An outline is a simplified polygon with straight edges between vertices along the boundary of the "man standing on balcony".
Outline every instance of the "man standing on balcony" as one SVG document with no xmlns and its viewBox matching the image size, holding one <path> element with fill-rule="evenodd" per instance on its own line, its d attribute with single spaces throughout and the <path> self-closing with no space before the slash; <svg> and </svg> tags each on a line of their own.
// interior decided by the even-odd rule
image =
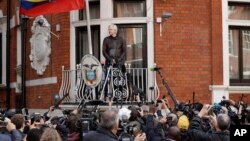
<svg viewBox="0 0 250 141">
<path fill-rule="evenodd" d="M 104 37 L 103 44 L 103 54 L 106 60 L 105 64 L 108 66 L 113 65 L 113 67 L 117 67 L 119 68 L 123 66 L 124 68 L 124 64 L 126 59 L 126 45 L 123 39 L 117 35 L 118 29 L 116 25 L 112 24 L 108 26 L 109 36 L 105 38 Z"/>
<path fill-rule="evenodd" d="M 117 35 L 118 29 L 116 25 L 112 24 L 108 26 L 109 36 L 105 37 L 103 41 L 103 51 L 102 49 L 103 55 L 106 60 L 104 68 L 106 70 L 106 75 L 110 75 L 112 73 L 107 74 L 108 73 L 108 69 L 111 65 L 113 68 L 117 68 L 124 74 L 126 70 L 124 63 L 125 65 L 126 55 L 126 46 L 125 42 L 121 37 Z M 117 77 L 119 82 L 118 86 L 113 86 L 118 88 L 121 93 L 123 91 L 122 87 L 120 83 L 121 83 L 120 81 L 124 80 L 123 76 L 118 76 L 120 77 Z M 111 98 L 111 96 L 107 91 L 107 87 L 106 86 L 105 92 L 106 96 L 104 97 L 108 97 L 107 96 Z M 112 96 L 113 98 L 114 96 L 120 100 L 122 100 L 121 96 L 119 96 L 116 94 Z"/>
</svg>

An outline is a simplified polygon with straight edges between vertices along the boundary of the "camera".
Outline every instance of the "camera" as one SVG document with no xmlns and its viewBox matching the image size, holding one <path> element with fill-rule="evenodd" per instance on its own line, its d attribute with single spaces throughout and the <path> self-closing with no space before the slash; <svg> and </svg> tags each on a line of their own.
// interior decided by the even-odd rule
<svg viewBox="0 0 250 141">
<path fill-rule="evenodd" d="M 6 127 L 8 123 L 4 121 L 0 121 L 0 129 L 2 127 Z"/>
<path fill-rule="evenodd" d="M 5 115 L 0 114 L 0 132 L 5 132 L 6 130 L 7 132 L 6 127 L 8 123 L 6 122 L 5 121 Z"/>
</svg>

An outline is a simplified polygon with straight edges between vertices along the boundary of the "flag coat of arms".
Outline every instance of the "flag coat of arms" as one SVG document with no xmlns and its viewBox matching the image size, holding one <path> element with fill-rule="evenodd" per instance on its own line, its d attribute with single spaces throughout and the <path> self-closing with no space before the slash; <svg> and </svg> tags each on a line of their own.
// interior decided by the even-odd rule
<svg viewBox="0 0 250 141">
<path fill-rule="evenodd" d="M 27 16 L 35 16 L 51 14 L 55 13 L 68 12 L 72 10 L 82 9 L 85 7 L 85 3 L 84 0 L 20 0 L 20 14 Z"/>
</svg>

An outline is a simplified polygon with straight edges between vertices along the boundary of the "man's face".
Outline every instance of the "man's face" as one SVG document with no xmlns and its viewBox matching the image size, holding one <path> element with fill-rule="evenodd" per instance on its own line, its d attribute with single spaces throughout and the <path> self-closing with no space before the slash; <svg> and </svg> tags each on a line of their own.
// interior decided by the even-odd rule
<svg viewBox="0 0 250 141">
<path fill-rule="evenodd" d="M 111 36 L 116 34 L 116 32 L 113 26 L 110 26 L 108 27 L 109 35 L 111 35 Z"/>
</svg>

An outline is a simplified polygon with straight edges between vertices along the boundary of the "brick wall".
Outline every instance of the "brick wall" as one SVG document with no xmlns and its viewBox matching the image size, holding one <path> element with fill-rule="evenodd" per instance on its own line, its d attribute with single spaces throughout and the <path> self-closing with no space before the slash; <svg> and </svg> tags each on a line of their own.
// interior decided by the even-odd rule
<svg viewBox="0 0 250 141">
<path fill-rule="evenodd" d="M 214 70 L 212 65 L 218 63 L 215 58 L 218 56 L 212 56 L 212 51 L 216 52 L 216 50 L 212 50 L 213 47 L 221 45 L 220 37 L 216 43 L 212 42 L 212 33 L 217 35 L 213 40 L 217 39 L 220 34 L 221 36 L 221 30 L 215 29 L 215 32 L 212 28 L 211 15 L 215 9 L 211 9 L 211 0 L 169 0 L 165 1 L 159 0 L 155 0 L 154 3 L 155 8 L 154 15 L 156 17 L 160 17 L 165 12 L 170 12 L 174 15 L 163 23 L 163 33 L 161 38 L 159 35 L 159 24 L 155 23 L 154 27 L 155 33 L 155 60 L 158 66 L 163 68 L 164 75 L 178 100 L 183 101 L 192 100 L 192 93 L 195 92 L 196 100 L 201 102 L 210 103 L 211 95 L 208 88 L 212 83 L 213 77 L 213 73 L 219 70 Z M 166 90 L 161 83 L 161 82 L 158 76 L 158 84 L 160 84 L 161 93 L 162 95 L 166 94 Z M 216 20 L 221 17 L 216 16 Z M 217 83 L 221 83 L 220 78 Z M 212 2 L 215 6 L 215 1 Z M 220 11 L 220 7 L 217 7 Z M 220 23 L 221 21 L 216 21 Z"/>
<path fill-rule="evenodd" d="M 28 24 L 28 37 L 26 43 L 27 43 L 26 58 L 26 80 L 30 80 L 39 79 L 50 77 L 57 77 L 57 82 L 56 84 L 52 84 L 39 86 L 30 87 L 26 87 L 27 107 L 30 108 L 48 108 L 52 103 L 52 99 L 54 95 L 59 93 L 60 85 L 61 87 L 62 73 L 62 66 L 65 66 L 65 69 L 69 69 L 70 63 L 70 44 L 69 37 L 70 39 L 69 23 L 70 25 L 69 18 L 69 13 L 62 13 L 58 14 L 54 14 L 46 16 L 45 17 L 51 26 L 51 31 L 54 33 L 59 34 L 54 30 L 56 30 L 56 24 L 60 24 L 61 28 L 61 32 L 59 33 L 60 38 L 59 39 L 51 34 L 51 49 L 50 62 L 42 76 L 38 75 L 37 75 L 35 70 L 31 68 L 29 57 L 30 52 L 31 48 L 29 40 L 31 37 L 31 31 L 30 27 L 31 27 L 34 20 L 35 19 L 29 19 Z"/>
<path fill-rule="evenodd" d="M 31 28 L 34 18 L 31 18 L 28 20 L 26 44 L 26 80 L 32 80 L 45 78 L 50 77 L 57 77 L 57 82 L 56 84 L 37 86 L 30 87 L 26 87 L 26 102 L 27 108 L 48 108 L 52 103 L 52 99 L 53 95 L 60 93 L 59 92 L 62 76 L 61 78 L 62 71 L 61 67 L 63 66 L 67 69 L 69 69 L 70 63 L 69 55 L 70 50 L 69 35 L 70 35 L 69 30 L 69 13 L 62 13 L 60 14 L 54 14 L 45 16 L 51 26 L 52 32 L 56 33 L 55 28 L 56 30 L 56 24 L 60 24 L 61 26 L 60 38 L 59 40 L 51 34 L 51 51 L 50 62 L 46 69 L 46 70 L 42 76 L 38 76 L 35 70 L 32 69 L 30 63 L 29 56 L 31 49 L 30 43 L 29 41 L 31 37 Z M 10 57 L 11 59 L 10 72 L 10 76 L 11 82 L 16 82 L 16 73 L 15 69 L 17 64 L 17 54 L 16 31 L 18 26 L 11 29 L 11 53 Z M 11 108 L 15 108 L 18 103 L 17 99 L 16 99 L 18 95 L 15 91 L 15 89 L 11 89 Z M 11 15 L 15 15 L 15 9 L 19 5 L 18 1 L 12 1 L 11 11 Z M 0 1 L 0 7 L 3 11 L 4 15 L 6 15 L 6 1 Z M 0 92 L 0 98 L 5 101 L 6 97 L 5 90 L 1 89 Z"/>
</svg>

